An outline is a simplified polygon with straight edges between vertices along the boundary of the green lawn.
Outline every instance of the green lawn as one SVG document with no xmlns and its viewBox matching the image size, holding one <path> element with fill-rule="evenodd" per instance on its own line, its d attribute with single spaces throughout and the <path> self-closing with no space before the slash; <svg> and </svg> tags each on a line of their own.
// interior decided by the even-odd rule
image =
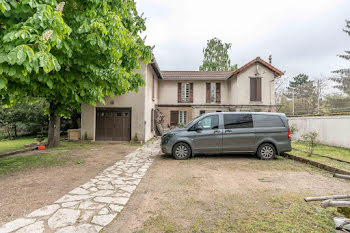
<svg viewBox="0 0 350 233">
<path fill-rule="evenodd" d="M 0 158 L 0 174 L 4 174 L 9 173 L 30 169 L 42 167 L 62 166 L 68 163 L 83 164 L 86 162 L 81 161 L 77 158 L 73 158 L 72 156 L 67 156 L 63 153 L 52 153 L 50 154 L 45 154 L 26 156 L 19 156 Z"/>
<path fill-rule="evenodd" d="M 24 145 L 34 143 L 37 141 L 33 138 L 35 137 L 24 137 L 26 138 L 21 138 L 13 140 L 8 140 L 0 141 L 0 154 L 17 150 L 24 149 Z"/>
<path fill-rule="evenodd" d="M 350 162 L 350 149 L 323 145 L 319 144 L 315 146 L 314 153 L 315 154 L 319 154 L 323 155 L 340 159 Z M 301 142 L 297 141 L 299 142 L 292 142 L 292 147 L 298 149 L 302 150 L 307 151 L 307 146 L 305 142 Z"/>
<path fill-rule="evenodd" d="M 350 149 L 336 147 L 323 145 L 318 144 L 315 148 L 314 150 L 314 154 L 310 156 L 306 153 L 299 150 L 307 151 L 307 147 L 306 143 L 302 142 L 292 142 L 292 147 L 298 150 L 292 150 L 291 154 L 298 156 L 304 157 L 308 159 L 322 163 L 331 166 L 341 169 L 350 170 L 350 164 L 344 163 L 346 162 L 341 162 L 331 159 L 323 157 L 316 155 L 317 154 L 323 155 L 339 159 L 350 162 Z"/>
</svg>

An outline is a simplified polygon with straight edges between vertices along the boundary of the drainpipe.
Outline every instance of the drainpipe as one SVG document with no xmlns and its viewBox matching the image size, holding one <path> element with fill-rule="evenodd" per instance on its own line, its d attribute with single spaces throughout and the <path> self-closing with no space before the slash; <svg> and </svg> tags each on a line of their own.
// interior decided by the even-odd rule
<svg viewBox="0 0 350 233">
<path fill-rule="evenodd" d="M 144 100 L 144 126 L 143 141 L 145 144 L 146 140 L 146 119 L 147 115 L 146 111 L 147 101 L 147 74 L 148 64 L 145 64 L 145 72 L 144 77 L 145 83 L 144 90 L 145 88 L 144 95 L 145 95 Z"/>
</svg>

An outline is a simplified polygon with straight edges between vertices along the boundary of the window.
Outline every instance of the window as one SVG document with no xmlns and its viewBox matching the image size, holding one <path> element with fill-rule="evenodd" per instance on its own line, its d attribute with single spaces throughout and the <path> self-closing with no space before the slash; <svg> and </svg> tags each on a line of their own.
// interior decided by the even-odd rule
<svg viewBox="0 0 350 233">
<path fill-rule="evenodd" d="M 181 102 L 189 102 L 190 100 L 190 83 L 181 83 Z"/>
<path fill-rule="evenodd" d="M 211 83 L 210 86 L 210 101 L 211 103 L 215 103 L 216 101 L 216 83 Z"/>
<path fill-rule="evenodd" d="M 267 127 L 285 127 L 284 123 L 283 122 L 279 116 L 275 115 L 264 115 L 261 114 L 257 115 L 253 115 L 254 123 L 254 127 L 258 128 Z"/>
<path fill-rule="evenodd" d="M 224 114 L 224 125 L 225 129 L 229 129 L 248 128 L 252 128 L 253 126 L 252 114 Z"/>
<path fill-rule="evenodd" d="M 179 115 L 178 124 L 186 124 L 187 120 L 187 111 L 179 111 Z"/>
<path fill-rule="evenodd" d="M 206 83 L 206 103 L 220 103 L 221 101 L 221 83 Z"/>
<path fill-rule="evenodd" d="M 261 85 L 261 78 L 250 78 L 250 101 L 261 101 L 261 92 L 262 94 Z"/>
<path fill-rule="evenodd" d="M 219 116 L 217 115 L 214 115 L 206 117 L 198 122 L 197 125 L 198 128 L 203 130 L 218 129 L 219 125 Z"/>
<path fill-rule="evenodd" d="M 200 115 L 201 115 L 205 114 L 205 110 L 200 110 Z"/>
<path fill-rule="evenodd" d="M 155 82 L 154 75 L 152 75 L 152 98 L 154 101 L 154 97 L 155 95 L 154 96 L 155 90 L 154 91 L 155 88 Z"/>
</svg>

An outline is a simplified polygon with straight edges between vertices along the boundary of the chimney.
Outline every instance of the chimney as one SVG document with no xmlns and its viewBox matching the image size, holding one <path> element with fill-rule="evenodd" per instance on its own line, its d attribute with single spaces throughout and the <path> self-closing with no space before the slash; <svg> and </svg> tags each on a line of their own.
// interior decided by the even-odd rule
<svg viewBox="0 0 350 233">
<path fill-rule="evenodd" d="M 272 64 L 272 55 L 269 55 L 269 64 Z"/>
</svg>

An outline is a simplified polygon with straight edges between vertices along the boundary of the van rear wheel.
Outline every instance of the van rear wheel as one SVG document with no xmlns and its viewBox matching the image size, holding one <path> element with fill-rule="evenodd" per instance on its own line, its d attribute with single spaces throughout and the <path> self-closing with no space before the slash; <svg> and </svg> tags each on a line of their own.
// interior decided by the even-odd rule
<svg viewBox="0 0 350 233">
<path fill-rule="evenodd" d="M 264 143 L 260 145 L 257 151 L 257 155 L 260 159 L 265 160 L 272 160 L 276 154 L 276 150 L 274 146 L 272 144 L 268 143 Z"/>
<path fill-rule="evenodd" d="M 189 145 L 185 143 L 180 143 L 182 142 L 178 143 L 173 147 L 173 149 L 172 153 L 174 158 L 178 160 L 184 160 L 189 159 L 189 158 L 191 155 L 191 149 Z"/>
</svg>

